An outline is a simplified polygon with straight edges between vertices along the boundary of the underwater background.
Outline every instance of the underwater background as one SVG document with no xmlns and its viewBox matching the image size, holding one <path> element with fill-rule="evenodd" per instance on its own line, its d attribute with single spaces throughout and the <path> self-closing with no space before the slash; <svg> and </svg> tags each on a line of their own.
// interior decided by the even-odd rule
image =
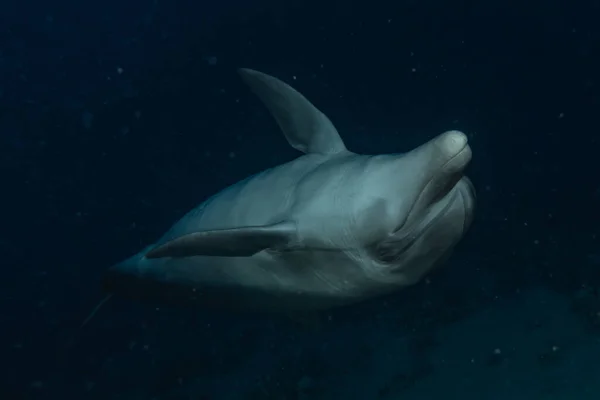
<svg viewBox="0 0 600 400">
<path fill-rule="evenodd" d="M 331 1 L 224 0 L 216 2 L 182 0 L 10 1 L 0 4 L 0 244 L 2 276 L 0 280 L 1 399 L 248 400 L 273 399 L 407 400 L 420 399 L 600 399 L 600 76 L 600 2 L 595 0 Z M 80 330 L 81 323 L 103 298 L 102 279 L 108 267 L 157 239 L 172 223 L 211 194 L 251 174 L 297 157 L 264 106 L 242 83 L 235 70 L 240 67 L 256 68 L 290 83 L 332 119 L 350 150 L 360 153 L 406 152 L 447 129 L 460 129 L 468 134 L 474 156 L 467 173 L 477 188 L 478 202 L 475 223 L 448 263 L 415 286 L 395 294 L 304 320 L 179 308 L 113 298 Z"/>
</svg>

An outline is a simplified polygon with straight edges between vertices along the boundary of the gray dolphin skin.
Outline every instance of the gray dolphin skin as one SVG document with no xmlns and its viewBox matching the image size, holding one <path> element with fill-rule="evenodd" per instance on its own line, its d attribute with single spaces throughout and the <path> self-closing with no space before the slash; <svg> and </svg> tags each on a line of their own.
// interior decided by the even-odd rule
<svg viewBox="0 0 600 400">
<path fill-rule="evenodd" d="M 265 312 L 283 312 L 321 310 L 347 305 L 390 293 L 417 282 L 430 270 L 446 260 L 452 250 L 470 226 L 474 212 L 475 194 L 472 184 L 462 173 L 472 157 L 466 135 L 458 131 L 447 131 L 406 154 L 361 155 L 348 151 L 331 121 L 302 95 L 284 82 L 263 73 L 243 68 L 239 74 L 273 115 L 290 145 L 304 154 L 294 160 L 259 173 L 229 187 L 209 198 L 178 221 L 156 243 L 109 269 L 104 284 L 107 291 L 121 296 L 170 304 Z"/>
</svg>

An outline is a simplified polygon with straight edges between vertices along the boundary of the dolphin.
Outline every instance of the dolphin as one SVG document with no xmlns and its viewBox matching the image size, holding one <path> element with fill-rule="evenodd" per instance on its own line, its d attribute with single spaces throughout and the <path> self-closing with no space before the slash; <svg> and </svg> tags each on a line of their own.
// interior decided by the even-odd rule
<svg viewBox="0 0 600 400">
<path fill-rule="evenodd" d="M 248 86 L 263 102 L 274 117 L 290 145 L 304 154 L 294 160 L 259 173 L 228 187 L 209 198 L 180 219 L 155 243 L 109 269 L 103 285 L 109 293 L 135 299 L 143 299 L 172 304 L 264 312 L 296 312 L 324 310 L 348 305 L 393 292 L 416 283 L 435 267 L 444 262 L 468 229 L 473 219 L 475 196 L 474 186 L 463 174 L 472 154 L 465 133 L 449 130 L 406 154 L 360 155 L 348 150 L 330 119 L 300 93 L 284 82 L 266 74 L 250 69 L 240 69 L 239 73 Z"/>
</svg>

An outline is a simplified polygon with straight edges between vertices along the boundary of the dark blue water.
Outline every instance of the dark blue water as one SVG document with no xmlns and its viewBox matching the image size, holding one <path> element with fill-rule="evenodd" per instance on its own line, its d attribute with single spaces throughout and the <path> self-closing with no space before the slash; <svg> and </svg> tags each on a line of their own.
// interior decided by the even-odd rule
<svg viewBox="0 0 600 400">
<path fill-rule="evenodd" d="M 600 105 L 600 3 L 593 1 L 313 1 L 224 1 L 217 3 L 150 0 L 90 2 L 11 2 L 0 4 L 0 248 L 1 252 L 0 309 L 2 377 L 0 383 L 1 399 L 197 399 L 495 399 L 596 399 L 600 394 L 600 146 L 598 120 Z M 253 173 L 296 158 L 271 117 L 235 74 L 236 67 L 252 67 L 292 83 L 332 119 L 350 149 L 360 153 L 405 152 L 448 129 L 461 129 L 469 135 L 474 156 L 468 172 L 479 193 L 476 222 L 447 265 L 411 289 L 306 321 L 178 308 L 114 298 L 81 331 L 78 326 L 103 297 L 101 282 L 106 268 L 155 240 L 178 218 L 212 193 Z"/>
</svg>

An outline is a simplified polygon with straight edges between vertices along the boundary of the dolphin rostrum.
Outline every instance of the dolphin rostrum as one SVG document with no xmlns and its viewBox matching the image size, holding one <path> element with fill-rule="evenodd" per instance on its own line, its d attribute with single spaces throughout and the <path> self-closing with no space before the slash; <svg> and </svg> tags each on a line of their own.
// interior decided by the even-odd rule
<svg viewBox="0 0 600 400">
<path fill-rule="evenodd" d="M 259 173 L 229 187 L 209 198 L 182 218 L 156 243 L 111 268 L 105 280 L 105 288 L 110 292 L 132 298 L 242 310 L 291 312 L 326 309 L 350 304 L 388 293 L 418 282 L 427 272 L 444 261 L 471 224 L 475 200 L 474 188 L 463 172 L 471 158 L 471 151 L 464 133 L 449 130 L 406 154 L 361 155 L 348 151 L 331 121 L 302 95 L 284 82 L 263 73 L 243 68 L 239 74 L 272 113 L 290 145 L 304 154 L 294 160 Z"/>
</svg>

